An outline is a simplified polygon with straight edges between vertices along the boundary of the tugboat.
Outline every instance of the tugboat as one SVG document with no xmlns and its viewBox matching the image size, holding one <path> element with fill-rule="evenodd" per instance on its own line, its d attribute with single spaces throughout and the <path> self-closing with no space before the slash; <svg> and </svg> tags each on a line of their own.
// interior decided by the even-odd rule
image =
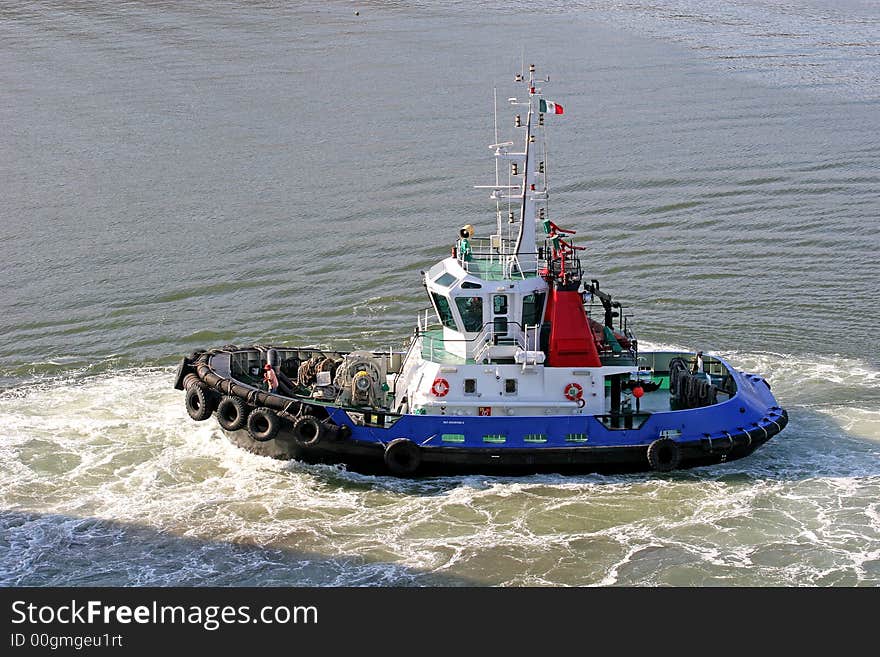
<svg viewBox="0 0 880 657">
<path fill-rule="evenodd" d="M 543 87 L 550 79 L 537 80 L 534 65 L 514 78 L 525 87 L 524 99 L 509 98 L 522 140 L 492 143 L 496 166 L 495 185 L 486 185 L 496 206 L 495 232 L 480 238 L 471 224 L 461 227 L 451 254 L 421 274 L 431 307 L 421 315 L 406 348 L 400 351 L 332 351 L 311 347 L 229 345 L 195 352 L 181 360 L 174 387 L 185 391 L 185 406 L 192 420 L 205 421 L 213 415 L 231 442 L 259 455 L 343 465 L 355 471 L 406 476 L 468 472 L 493 473 L 667 471 L 743 458 L 783 429 L 789 420 L 763 377 L 740 371 L 721 357 L 700 352 L 642 352 L 620 302 L 584 274 L 573 230 L 560 227 L 549 218 L 544 129 L 564 107 L 544 98 Z"/>
</svg>

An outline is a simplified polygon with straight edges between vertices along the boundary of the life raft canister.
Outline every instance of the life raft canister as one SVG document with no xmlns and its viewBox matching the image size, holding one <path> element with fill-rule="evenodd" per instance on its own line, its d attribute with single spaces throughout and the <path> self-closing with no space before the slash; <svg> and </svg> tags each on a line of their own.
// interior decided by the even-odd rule
<svg viewBox="0 0 880 657">
<path fill-rule="evenodd" d="M 575 382 L 573 382 L 566 385 L 564 392 L 566 398 L 571 401 L 577 401 L 582 399 L 583 393 L 583 389 L 581 385 Z"/>
<path fill-rule="evenodd" d="M 448 381 L 445 379 L 437 377 L 434 381 L 431 386 L 431 390 L 434 395 L 438 397 L 444 397 L 449 391 L 450 387 Z"/>
</svg>

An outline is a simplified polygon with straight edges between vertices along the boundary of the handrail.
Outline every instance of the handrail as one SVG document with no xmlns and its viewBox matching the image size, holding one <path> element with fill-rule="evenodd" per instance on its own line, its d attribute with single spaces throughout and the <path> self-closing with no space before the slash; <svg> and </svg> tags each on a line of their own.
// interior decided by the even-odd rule
<svg viewBox="0 0 880 657">
<path fill-rule="evenodd" d="M 526 351 L 540 351 L 540 324 L 531 325 L 531 334 L 529 325 L 524 326 L 519 322 L 509 321 L 507 326 L 514 326 L 520 328 L 520 334 L 515 336 L 517 345 Z M 484 323 L 479 333 L 473 338 L 441 339 L 441 342 L 450 343 L 474 343 L 474 360 L 481 360 L 477 356 L 481 356 L 489 348 L 485 347 L 486 337 L 484 333 L 489 329 L 494 330 L 494 321 L 489 321 Z M 428 315 L 432 310 L 436 319 L 436 310 L 431 306 L 423 309 L 425 313 L 424 325 L 419 316 L 417 333 L 419 337 L 423 336 L 427 331 L 445 328 L 443 324 L 439 322 L 439 317 L 433 325 L 429 323 Z M 631 344 L 630 348 L 624 348 L 619 357 L 627 356 L 637 358 L 638 354 L 637 344 L 634 337 L 628 333 Z M 611 348 L 597 343 L 597 349 L 601 357 L 611 354 Z M 434 355 L 433 341 L 431 355 Z M 490 343 L 494 338 L 494 334 L 489 339 Z"/>
<path fill-rule="evenodd" d="M 537 356 L 534 356 L 532 362 L 529 364 L 529 353 L 535 354 L 540 351 L 539 346 L 539 330 L 540 328 L 538 324 L 532 325 L 534 340 L 534 348 L 530 348 L 529 343 L 529 325 L 524 325 L 523 332 L 524 343 L 521 348 L 525 351 L 523 366 L 532 365 L 537 365 Z"/>
<path fill-rule="evenodd" d="M 481 334 L 485 331 L 487 327 L 494 327 L 494 321 L 490 321 L 484 323 L 480 332 L 473 338 L 444 339 L 445 342 L 454 342 L 458 343 L 463 342 L 475 342 L 480 339 Z M 425 328 L 420 325 L 417 329 L 418 334 L 421 335 L 425 332 L 445 328 L 443 324 L 437 322 Z M 520 322 L 512 321 L 508 321 L 508 326 L 516 326 L 523 332 L 523 326 Z M 537 327 L 537 325 L 530 325 L 531 326 Z"/>
<path fill-rule="evenodd" d="M 409 344 L 406 352 L 401 361 L 400 367 L 394 378 L 394 381 L 392 385 L 392 392 L 395 402 L 397 401 L 397 384 L 404 371 L 407 362 L 416 344 L 421 341 L 420 335 L 416 332 Z"/>
<path fill-rule="evenodd" d="M 515 346 L 523 350 L 526 354 L 539 352 L 539 324 L 523 325 L 518 322 L 508 322 L 508 326 L 512 325 L 520 327 L 520 332 L 513 336 Z M 494 322 L 486 322 L 481 332 L 472 340 L 480 345 L 474 348 L 474 360 L 480 363 L 494 345 Z M 537 365 L 537 357 L 533 356 L 530 363 L 528 355 L 525 355 L 523 365 Z M 530 345 L 530 328 L 533 339 L 533 345 Z"/>
<path fill-rule="evenodd" d="M 502 268 L 502 274 L 505 279 L 513 279 L 515 269 L 520 278 L 525 279 L 526 273 L 536 273 L 547 267 L 543 252 L 516 252 L 509 249 L 511 241 L 502 238 L 499 246 L 494 246 L 489 238 L 471 238 L 471 249 L 466 258 L 456 252 L 456 260 L 465 271 L 471 273 L 471 263 L 498 263 Z M 531 265 L 526 269 L 522 268 L 522 256 L 536 256 L 524 260 L 535 263 L 533 269 Z"/>
<path fill-rule="evenodd" d="M 479 334 L 474 340 L 477 341 L 482 340 L 482 344 L 475 348 L 474 356 L 474 360 L 478 362 L 482 361 L 489 349 L 494 339 L 494 322 L 487 322 Z"/>
</svg>

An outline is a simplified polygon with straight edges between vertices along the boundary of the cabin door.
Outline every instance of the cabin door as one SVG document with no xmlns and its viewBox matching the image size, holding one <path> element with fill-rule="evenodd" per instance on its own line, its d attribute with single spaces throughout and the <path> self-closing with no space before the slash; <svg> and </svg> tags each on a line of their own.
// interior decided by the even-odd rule
<svg viewBox="0 0 880 657">
<path fill-rule="evenodd" d="M 508 324 L 509 310 L 509 296 L 505 294 L 495 294 L 492 298 L 492 310 L 493 332 L 496 342 L 499 338 L 506 339 L 509 335 L 509 328 Z"/>
</svg>

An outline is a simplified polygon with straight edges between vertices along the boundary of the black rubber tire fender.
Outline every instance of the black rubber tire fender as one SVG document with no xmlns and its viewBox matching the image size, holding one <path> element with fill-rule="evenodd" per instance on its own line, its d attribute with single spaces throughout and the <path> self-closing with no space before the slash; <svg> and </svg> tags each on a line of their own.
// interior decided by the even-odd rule
<svg viewBox="0 0 880 657">
<path fill-rule="evenodd" d="M 197 374 L 190 372 L 183 377 L 182 382 L 183 389 L 186 390 L 196 383 L 200 383 L 201 381 Z"/>
<path fill-rule="evenodd" d="M 671 438 L 659 438 L 650 444 L 647 450 L 647 458 L 650 465 L 653 470 L 659 472 L 668 472 L 677 468 L 681 461 L 681 454 L 679 446 Z"/>
<path fill-rule="evenodd" d="M 391 473 L 400 476 L 406 476 L 413 475 L 418 469 L 421 463 L 421 448 L 408 438 L 398 438 L 393 440 L 385 447 L 384 458 L 385 463 Z"/>
<path fill-rule="evenodd" d="M 294 422 L 292 432 L 294 442 L 301 447 L 312 447 L 318 444 L 324 436 L 324 428 L 320 421 L 313 415 L 307 414 L 299 416 Z"/>
<path fill-rule="evenodd" d="M 273 439 L 277 436 L 281 426 L 281 419 L 275 412 L 267 408 L 261 407 L 251 412 L 247 419 L 247 429 L 251 438 L 258 442 L 266 442 Z"/>
<path fill-rule="evenodd" d="M 221 400 L 218 405 L 216 413 L 218 422 L 222 428 L 228 431 L 236 431 L 246 426 L 248 417 L 248 408 L 245 402 L 241 398 L 230 395 L 225 395 Z"/>
<path fill-rule="evenodd" d="M 185 404 L 187 412 L 192 419 L 198 421 L 203 421 L 208 419 L 213 412 L 212 397 L 204 384 L 200 383 L 195 383 L 187 388 L 185 399 Z"/>
</svg>

